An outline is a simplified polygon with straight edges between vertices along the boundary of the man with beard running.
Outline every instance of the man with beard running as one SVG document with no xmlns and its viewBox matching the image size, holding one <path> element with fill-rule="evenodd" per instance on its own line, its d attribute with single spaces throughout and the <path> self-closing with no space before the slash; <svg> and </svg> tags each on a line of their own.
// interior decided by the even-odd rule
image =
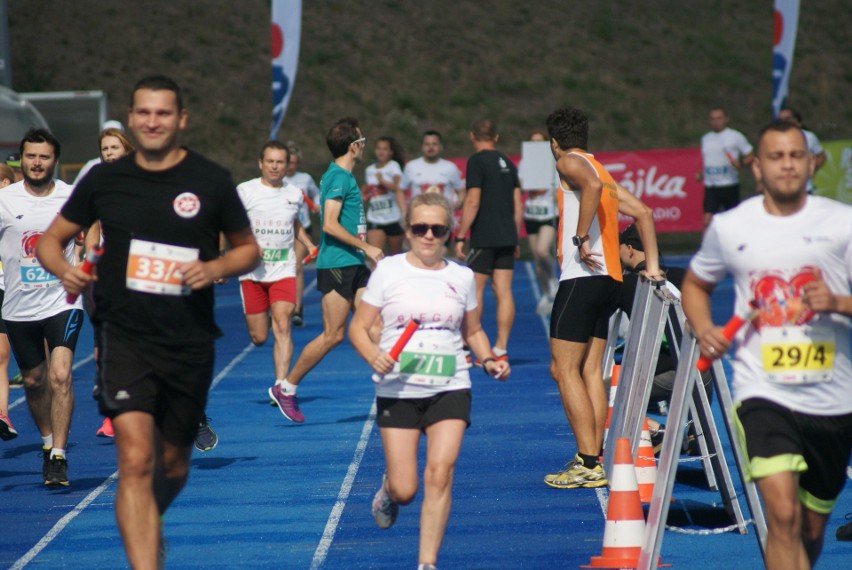
<svg viewBox="0 0 852 570">
<path fill-rule="evenodd" d="M 6 290 L 2 308 L 2 315 L 18 366 L 22 373 L 28 406 L 42 438 L 43 466 L 43 483 L 49 487 L 65 487 L 69 485 L 67 474 L 67 442 L 74 400 L 72 385 L 72 363 L 78 335 L 83 321 L 82 300 L 69 304 L 60 279 L 45 269 L 36 257 L 36 245 L 55 216 L 71 194 L 71 186 L 52 178 L 62 149 L 59 142 L 48 130 L 36 129 L 26 133 L 20 146 L 23 179 L 0 192 L 0 257 L 3 261 Z M 67 263 L 74 264 L 74 245 L 72 241 L 59 253 Z"/>
</svg>

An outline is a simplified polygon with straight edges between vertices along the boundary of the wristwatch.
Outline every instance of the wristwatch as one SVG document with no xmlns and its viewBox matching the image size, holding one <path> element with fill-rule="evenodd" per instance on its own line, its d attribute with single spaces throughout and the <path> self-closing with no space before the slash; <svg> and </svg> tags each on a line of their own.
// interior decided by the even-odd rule
<svg viewBox="0 0 852 570">
<path fill-rule="evenodd" d="M 579 247 L 585 242 L 589 240 L 589 235 L 587 234 L 583 236 L 576 235 L 572 237 L 572 242 L 575 247 Z"/>
</svg>

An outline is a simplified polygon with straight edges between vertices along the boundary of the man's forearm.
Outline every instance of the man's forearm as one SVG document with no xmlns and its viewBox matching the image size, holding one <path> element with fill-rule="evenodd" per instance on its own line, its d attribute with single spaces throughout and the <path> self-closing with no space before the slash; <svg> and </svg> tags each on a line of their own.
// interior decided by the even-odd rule
<svg viewBox="0 0 852 570">
<path fill-rule="evenodd" d="M 258 265 L 260 258 L 260 253 L 256 244 L 252 243 L 245 243 L 247 244 L 234 245 L 223 255 L 215 259 L 208 262 L 212 267 L 212 271 L 216 277 L 221 279 L 246 274 Z"/>
<path fill-rule="evenodd" d="M 366 242 L 360 239 L 356 236 L 350 233 L 341 225 L 337 222 L 329 219 L 323 226 L 323 231 L 332 237 L 345 244 L 358 249 L 364 250 Z"/>
<path fill-rule="evenodd" d="M 710 294 L 697 284 L 691 280 L 688 273 L 682 284 L 682 306 L 686 317 L 697 337 L 708 329 L 713 327 L 711 308 L 711 299 Z"/>
<path fill-rule="evenodd" d="M 470 229 L 474 220 L 476 219 L 480 205 L 478 201 L 473 199 L 468 194 L 468 198 L 465 201 L 462 210 L 462 218 L 459 226 L 457 235 L 460 237 L 464 237 Z"/>
<path fill-rule="evenodd" d="M 36 254 L 39 261 L 46 270 L 57 277 L 61 277 L 72 266 L 65 257 L 65 249 L 57 237 L 49 233 L 45 233 L 40 238 L 38 242 Z"/>
<path fill-rule="evenodd" d="M 602 192 L 602 185 L 599 184 L 595 185 L 590 185 L 583 188 L 580 193 L 580 203 L 578 221 L 576 230 L 578 235 L 584 236 L 588 234 L 595 216 L 597 212 L 597 208 L 600 203 Z"/>
</svg>

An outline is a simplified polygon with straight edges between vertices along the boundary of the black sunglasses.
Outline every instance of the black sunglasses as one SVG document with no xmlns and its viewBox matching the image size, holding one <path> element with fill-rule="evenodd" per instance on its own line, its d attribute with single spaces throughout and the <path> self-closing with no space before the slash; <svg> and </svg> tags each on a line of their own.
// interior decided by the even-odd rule
<svg viewBox="0 0 852 570">
<path fill-rule="evenodd" d="M 449 232 L 449 226 L 437 224 L 433 225 L 422 223 L 418 224 L 413 224 L 410 228 L 413 235 L 420 237 L 425 236 L 430 229 L 434 237 L 439 238 L 443 237 Z"/>
</svg>

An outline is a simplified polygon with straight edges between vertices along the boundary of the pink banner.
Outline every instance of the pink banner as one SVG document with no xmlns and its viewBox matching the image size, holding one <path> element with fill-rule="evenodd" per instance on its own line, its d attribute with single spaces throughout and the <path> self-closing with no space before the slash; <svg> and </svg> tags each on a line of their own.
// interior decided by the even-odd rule
<svg viewBox="0 0 852 570">
<path fill-rule="evenodd" d="M 703 185 L 695 177 L 702 168 L 700 149 L 694 148 L 622 152 L 605 152 L 595 153 L 595 157 L 604 165 L 618 183 L 654 210 L 655 229 L 660 233 L 703 231 L 702 217 Z M 467 158 L 450 158 L 460 169 L 464 177 Z M 630 223 L 630 219 L 620 216 L 620 225 L 622 229 Z M 510 155 L 511 159 L 517 164 L 521 156 Z"/>
<path fill-rule="evenodd" d="M 597 153 L 596 157 L 606 168 L 618 183 L 652 209 L 657 233 L 701 231 L 703 227 L 702 216 L 703 184 L 696 179 L 696 174 L 703 169 L 699 148 L 688 148 L 626 152 L 613 152 Z M 631 222 L 628 218 L 620 216 L 620 225 L 622 229 Z"/>
</svg>

